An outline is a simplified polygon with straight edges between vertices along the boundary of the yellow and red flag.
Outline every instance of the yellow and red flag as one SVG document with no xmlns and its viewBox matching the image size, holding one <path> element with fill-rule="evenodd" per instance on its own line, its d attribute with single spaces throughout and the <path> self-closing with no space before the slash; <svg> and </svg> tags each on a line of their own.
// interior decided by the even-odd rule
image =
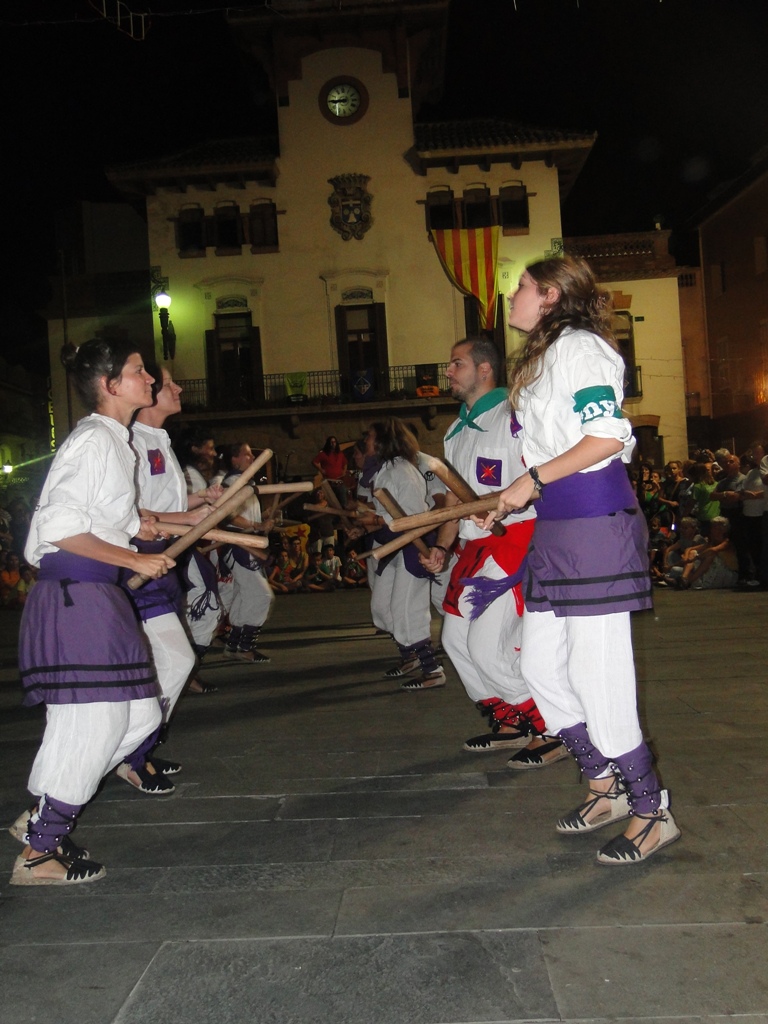
<svg viewBox="0 0 768 1024">
<path fill-rule="evenodd" d="M 474 296 L 478 301 L 480 309 L 480 319 L 484 330 L 491 330 L 495 327 L 496 307 L 496 286 L 498 239 L 498 226 L 472 229 L 432 230 L 432 236 L 435 247 L 442 264 L 452 282 L 465 294 Z"/>
</svg>

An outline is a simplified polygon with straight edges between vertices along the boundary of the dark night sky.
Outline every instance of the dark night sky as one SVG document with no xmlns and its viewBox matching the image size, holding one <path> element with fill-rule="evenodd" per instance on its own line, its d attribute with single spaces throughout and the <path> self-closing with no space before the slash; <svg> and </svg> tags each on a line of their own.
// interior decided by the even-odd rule
<svg viewBox="0 0 768 1024">
<path fill-rule="evenodd" d="M 661 214 L 681 257 L 692 252 L 686 222 L 716 185 L 742 171 L 756 151 L 768 143 L 768 3 L 757 0 L 453 0 L 445 97 L 430 115 L 474 116 L 494 112 L 532 124 L 597 131 L 599 139 L 563 211 L 565 234 L 644 230 Z M 48 278 L 55 264 L 50 212 L 74 198 L 112 199 L 103 165 L 185 146 L 201 138 L 252 133 L 270 116 L 263 79 L 248 69 L 230 43 L 218 0 L 127 0 L 129 6 L 157 11 L 145 42 L 135 42 L 98 18 L 85 0 L 38 0 L 34 3 L 5 2 L 0 13 L 0 72 L 3 88 L 2 130 L 6 238 L 13 253 L 2 310 L 1 350 L 16 361 L 40 360 L 39 323 L 29 311 L 44 304 Z M 261 91 L 262 106 L 252 99 L 252 86 Z M 239 7 L 260 6 L 259 0 L 241 0 Z"/>
</svg>

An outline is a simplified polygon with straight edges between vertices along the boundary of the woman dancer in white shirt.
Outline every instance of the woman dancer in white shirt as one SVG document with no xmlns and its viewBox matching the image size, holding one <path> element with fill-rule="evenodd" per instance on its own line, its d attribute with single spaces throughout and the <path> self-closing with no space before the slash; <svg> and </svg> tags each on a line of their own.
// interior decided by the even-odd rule
<svg viewBox="0 0 768 1024">
<path fill-rule="evenodd" d="M 646 527 L 625 469 L 634 445 L 630 423 L 622 414 L 624 364 L 611 334 L 608 296 L 599 289 L 586 262 L 566 257 L 534 263 L 522 274 L 517 291 L 510 298 L 509 325 L 529 335 L 512 377 L 510 401 L 522 426 L 523 452 L 528 471 L 501 494 L 496 519 L 538 497 L 537 518 L 528 560 L 521 658 L 522 673 L 550 730 L 561 737 L 590 783 L 586 802 L 559 820 L 557 830 L 566 835 L 586 833 L 630 817 L 627 828 L 597 853 L 598 863 L 611 866 L 641 862 L 681 836 L 668 807 L 668 794 L 660 786 L 638 720 L 629 611 L 651 607 Z"/>
<path fill-rule="evenodd" d="M 46 703 L 46 729 L 29 778 L 29 789 L 39 802 L 17 834 L 28 843 L 15 864 L 10 883 L 23 885 L 83 883 L 103 877 L 106 871 L 68 838 L 84 805 L 93 797 L 102 778 L 158 728 L 161 718 L 158 688 L 145 638 L 128 599 L 117 582 L 120 567 L 155 579 L 166 574 L 175 564 L 166 554 L 139 554 L 129 545 L 132 537 L 154 538 L 157 531 L 151 524 L 142 522 L 137 511 L 134 477 L 136 458 L 129 444 L 128 426 L 136 410 L 152 404 L 152 377 L 145 371 L 140 354 L 126 343 L 95 339 L 82 345 L 68 361 L 79 396 L 91 414 L 81 421 L 56 454 L 31 523 L 25 554 L 28 563 L 40 567 L 39 580 L 29 595 L 22 618 L 19 659 L 25 706 Z"/>
</svg>

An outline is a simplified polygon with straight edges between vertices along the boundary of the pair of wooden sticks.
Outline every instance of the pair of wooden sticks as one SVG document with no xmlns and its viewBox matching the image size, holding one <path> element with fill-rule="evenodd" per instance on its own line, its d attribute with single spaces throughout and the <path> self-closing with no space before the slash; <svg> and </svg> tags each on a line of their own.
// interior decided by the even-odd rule
<svg viewBox="0 0 768 1024">
<path fill-rule="evenodd" d="M 267 548 L 268 538 L 248 535 L 241 535 L 215 530 L 216 526 L 225 519 L 235 514 L 253 493 L 247 486 L 256 474 L 273 456 L 272 450 L 266 448 L 216 502 L 210 515 L 195 526 L 183 527 L 176 524 L 164 523 L 162 531 L 180 537 L 164 551 L 170 558 L 175 559 L 203 537 L 219 542 L 223 536 L 226 543 L 236 543 L 253 548 Z M 290 484 L 263 485 L 257 488 L 259 494 L 273 494 L 288 493 L 288 497 L 278 504 L 287 503 L 296 494 L 312 490 L 312 482 L 299 482 Z M 129 589 L 137 589 L 150 578 L 136 572 L 127 582 Z M 271 512 L 279 505 L 275 502 Z"/>
<path fill-rule="evenodd" d="M 428 555 L 428 549 L 421 537 L 443 523 L 489 512 L 497 507 L 500 492 L 492 492 L 479 498 L 458 473 L 444 461 L 434 456 L 427 456 L 426 461 L 427 468 L 437 476 L 459 500 L 459 503 L 431 511 L 408 516 L 395 514 L 394 505 L 388 506 L 384 498 L 391 498 L 386 491 L 375 491 L 375 496 L 393 517 L 389 527 L 393 532 L 402 533 L 400 537 L 365 553 L 361 557 L 372 556 L 378 561 L 413 542 L 421 552 Z M 495 523 L 491 532 L 501 536 L 505 531 L 501 523 Z"/>
</svg>

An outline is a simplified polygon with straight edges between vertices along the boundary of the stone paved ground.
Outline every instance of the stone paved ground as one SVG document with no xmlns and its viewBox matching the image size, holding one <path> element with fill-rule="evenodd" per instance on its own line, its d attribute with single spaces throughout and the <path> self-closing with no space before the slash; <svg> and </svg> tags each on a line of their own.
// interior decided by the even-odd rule
<svg viewBox="0 0 768 1024">
<path fill-rule="evenodd" d="M 281 597 L 263 644 L 272 665 L 253 667 L 217 660 L 205 671 L 220 693 L 182 699 L 167 750 L 186 765 L 174 796 L 147 798 L 111 777 L 82 818 L 76 837 L 109 866 L 106 880 L 72 889 L 15 888 L 6 884 L 18 846 L 6 831 L 0 835 L 0 1002 L 4 1020 L 18 1024 L 454 1024 L 531 1021 L 700 1021 L 732 1016 L 768 1024 L 768 936 L 766 932 L 768 664 L 768 593 L 658 593 L 656 611 L 634 617 L 643 720 L 684 834 L 683 840 L 636 869 L 599 869 L 591 858 L 605 836 L 561 837 L 553 830 L 555 816 L 580 802 L 577 773 L 569 761 L 530 773 L 510 773 L 503 753 L 472 755 L 461 751 L 462 739 L 480 731 L 480 719 L 450 668 L 446 690 L 406 695 L 380 675 L 392 662 L 393 646 L 371 629 L 365 594 Z M 25 804 L 27 774 L 41 732 L 42 714 L 19 708 L 15 654 L 16 614 L 0 612 L 0 820 L 10 822 Z"/>
</svg>

